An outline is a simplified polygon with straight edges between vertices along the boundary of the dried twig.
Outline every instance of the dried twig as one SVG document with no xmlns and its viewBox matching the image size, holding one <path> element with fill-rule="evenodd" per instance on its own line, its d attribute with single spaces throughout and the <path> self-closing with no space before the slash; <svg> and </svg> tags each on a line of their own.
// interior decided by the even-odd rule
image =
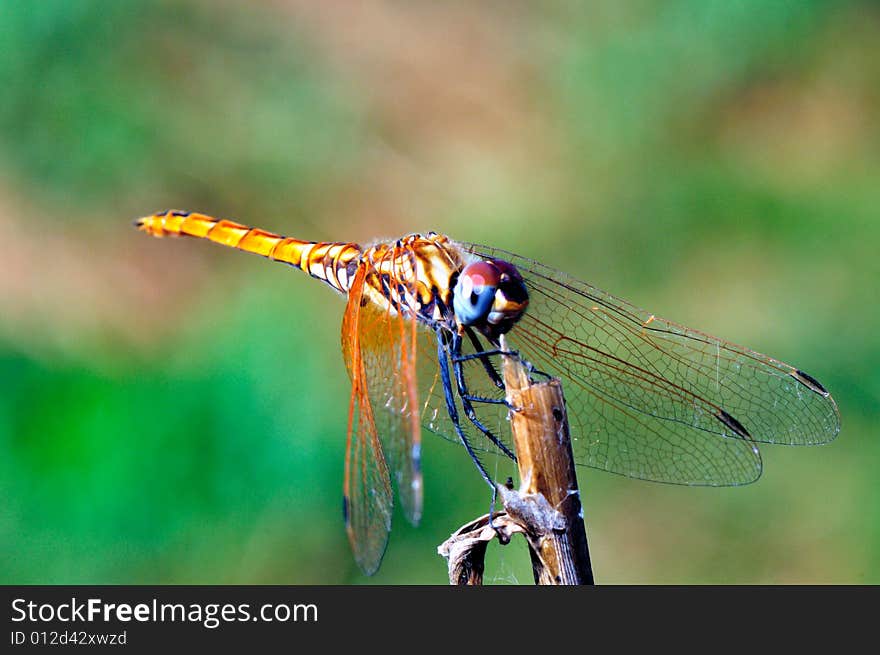
<svg viewBox="0 0 880 655">
<path fill-rule="evenodd" d="M 461 527 L 438 548 L 438 552 L 447 559 L 450 584 L 461 585 L 482 585 L 485 553 L 488 543 L 497 537 L 501 543 L 507 543 L 515 532 L 523 532 L 523 528 L 504 513 L 495 513 L 490 527 L 489 522 L 489 515 L 487 514 Z"/>
<path fill-rule="evenodd" d="M 503 372 L 508 402 L 519 410 L 511 413 L 511 424 L 521 483 L 520 490 L 498 486 L 505 511 L 494 516 L 490 527 L 487 515 L 463 526 L 437 550 L 448 559 L 450 584 L 481 584 L 486 546 L 496 536 L 505 544 L 515 532 L 523 532 L 528 542 L 536 584 L 594 584 L 572 453 L 563 391 L 558 379 L 535 383 L 518 357 L 504 356 Z"/>
</svg>

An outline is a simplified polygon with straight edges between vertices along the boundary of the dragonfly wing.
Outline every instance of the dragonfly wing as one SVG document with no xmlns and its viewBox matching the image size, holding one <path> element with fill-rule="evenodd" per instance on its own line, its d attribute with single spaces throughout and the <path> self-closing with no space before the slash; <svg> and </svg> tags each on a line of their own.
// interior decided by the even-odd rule
<svg viewBox="0 0 880 655">
<path fill-rule="evenodd" d="M 390 531 L 393 501 L 388 467 L 378 433 L 374 414 L 368 393 L 368 366 L 365 362 L 360 337 L 362 333 L 360 326 L 364 277 L 363 270 L 359 269 L 351 288 L 342 326 L 342 348 L 352 385 L 349 413 L 349 422 L 345 463 L 344 494 L 344 510 L 346 527 L 357 564 L 369 575 L 374 574 L 380 564 L 386 548 Z"/>
<path fill-rule="evenodd" d="M 366 373 L 368 399 L 374 408 L 377 428 L 405 516 L 415 525 L 420 521 L 423 504 L 422 474 L 420 465 L 421 453 L 421 432 L 418 385 L 416 366 L 418 355 L 418 336 L 423 330 L 417 321 L 410 315 L 396 311 L 389 304 L 383 307 L 373 303 L 368 303 L 360 309 L 359 339 Z M 413 267 L 397 267 L 401 257 L 407 256 L 401 247 L 387 251 L 386 259 L 391 263 L 392 277 L 397 283 L 395 302 L 401 295 L 410 297 L 406 302 L 411 302 L 416 290 Z M 381 269 L 383 261 L 376 264 Z"/>
<path fill-rule="evenodd" d="M 682 484 L 729 485 L 749 483 L 760 475 L 761 461 L 755 443 L 816 444 L 832 440 L 839 430 L 839 416 L 833 399 L 816 380 L 793 367 L 750 350 L 654 316 L 604 292 L 532 260 L 490 247 L 466 244 L 460 247 L 480 257 L 504 259 L 515 265 L 522 274 L 531 296 L 528 310 L 509 335 L 513 346 L 538 369 L 563 378 L 576 459 L 578 463 L 637 478 Z"/>
</svg>

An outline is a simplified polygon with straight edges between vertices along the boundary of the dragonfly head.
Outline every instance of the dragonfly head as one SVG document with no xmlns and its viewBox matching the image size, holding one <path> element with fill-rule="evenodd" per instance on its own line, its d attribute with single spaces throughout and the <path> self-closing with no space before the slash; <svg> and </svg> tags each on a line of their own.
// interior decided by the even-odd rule
<svg viewBox="0 0 880 655">
<path fill-rule="evenodd" d="M 528 293 L 521 275 L 514 265 L 502 260 L 492 259 L 470 263 L 461 270 L 453 291 L 453 307 L 457 322 L 463 326 L 474 326 L 494 341 L 500 335 L 508 332 L 524 313 L 528 304 Z"/>
</svg>

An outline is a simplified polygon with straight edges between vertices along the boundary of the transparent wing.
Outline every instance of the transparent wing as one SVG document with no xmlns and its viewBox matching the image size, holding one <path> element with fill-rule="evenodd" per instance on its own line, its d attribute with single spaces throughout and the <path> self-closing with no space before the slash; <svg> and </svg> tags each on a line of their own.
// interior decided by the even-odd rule
<svg viewBox="0 0 880 655">
<path fill-rule="evenodd" d="M 364 280 L 364 272 L 362 267 L 354 278 L 342 324 L 342 349 L 352 384 L 352 390 L 349 409 L 349 424 L 345 462 L 344 497 L 345 524 L 356 561 L 366 574 L 371 575 L 378 569 L 385 551 L 391 526 L 392 494 L 388 468 L 378 434 L 373 408 L 369 398 L 367 373 L 369 365 L 364 359 L 360 337 Z"/>
<path fill-rule="evenodd" d="M 421 432 L 416 364 L 418 346 L 417 332 L 420 328 L 416 321 L 396 311 L 388 303 L 384 306 L 369 302 L 361 305 L 359 313 L 358 336 L 365 375 L 367 396 L 373 409 L 376 427 L 385 457 L 405 515 L 412 524 L 417 524 L 421 517 L 423 501 L 422 475 L 420 466 Z M 381 269 L 387 262 L 391 267 L 390 279 L 396 281 L 395 299 L 415 293 L 414 267 L 398 265 L 408 254 L 401 248 L 392 248 L 366 274 L 375 285 L 379 277 L 375 269 Z M 385 288 L 384 293 L 391 294 L 391 289 Z"/>
<path fill-rule="evenodd" d="M 530 293 L 530 305 L 524 317 L 509 334 L 510 344 L 538 369 L 563 379 L 576 462 L 636 478 L 674 483 L 704 485 L 731 485 L 751 482 L 760 475 L 761 461 L 755 443 L 814 444 L 829 442 L 839 432 L 839 415 L 833 399 L 815 379 L 791 366 L 736 345 L 654 316 L 606 293 L 541 264 L 499 249 L 462 243 L 459 247 L 478 256 L 499 258 L 513 263 L 523 276 Z"/>
<path fill-rule="evenodd" d="M 754 443 L 738 438 L 727 438 L 705 432 L 701 433 L 657 419 L 596 396 L 594 391 L 574 382 L 570 376 L 542 362 L 538 369 L 562 379 L 571 430 L 573 453 L 576 463 L 639 479 L 670 483 L 718 486 L 744 484 L 755 480 L 761 473 L 760 453 Z M 436 375 L 434 386 L 423 384 L 421 388 L 430 390 L 424 397 L 423 424 L 426 429 L 452 442 L 459 442 L 445 407 L 439 379 Z M 509 449 L 513 448 L 507 409 L 505 405 L 474 403 L 478 420 Z M 465 362 L 467 380 L 472 394 L 491 398 L 504 396 L 495 388 L 478 359 Z M 501 450 L 466 419 L 459 401 L 457 401 L 461 423 L 476 449 L 500 455 Z M 540 361 L 526 345 L 527 341 L 508 339 L 508 345 L 516 349 L 530 362 Z M 518 325 L 510 334 L 517 335 Z"/>
</svg>

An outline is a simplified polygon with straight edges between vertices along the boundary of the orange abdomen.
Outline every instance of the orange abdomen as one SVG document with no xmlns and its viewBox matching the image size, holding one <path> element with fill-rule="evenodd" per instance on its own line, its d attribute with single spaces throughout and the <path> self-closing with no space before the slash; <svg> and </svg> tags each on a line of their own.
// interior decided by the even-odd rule
<svg viewBox="0 0 880 655">
<path fill-rule="evenodd" d="M 203 214 L 174 210 L 169 210 L 138 219 L 135 223 L 139 230 L 156 237 L 181 235 L 207 239 L 220 244 L 256 254 L 297 267 L 314 277 L 324 280 L 339 291 L 347 292 L 351 284 L 350 265 L 360 259 L 361 248 L 355 244 L 305 241 L 281 236 L 264 230 L 248 227 L 232 221 L 217 219 Z"/>
</svg>

